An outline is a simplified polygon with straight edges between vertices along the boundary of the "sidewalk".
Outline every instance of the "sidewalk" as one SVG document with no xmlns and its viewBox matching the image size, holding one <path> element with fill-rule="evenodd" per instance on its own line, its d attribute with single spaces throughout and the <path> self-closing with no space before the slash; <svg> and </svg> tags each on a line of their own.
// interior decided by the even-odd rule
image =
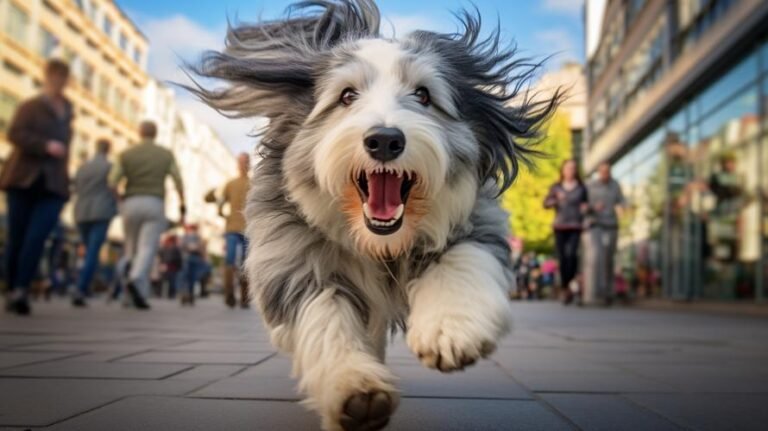
<svg viewBox="0 0 768 431">
<path fill-rule="evenodd" d="M 444 375 L 421 367 L 400 340 L 390 349 L 389 364 L 398 376 L 404 397 L 388 430 L 586 430 L 765 429 L 768 416 L 768 320 L 632 309 L 565 308 L 555 303 L 514 303 L 515 332 L 504 341 L 491 361 L 485 361 L 463 373 Z M 200 301 L 194 309 L 181 309 L 177 304 L 157 300 L 151 313 L 141 313 L 95 302 L 88 310 L 72 310 L 67 303 L 37 304 L 31 319 L 0 314 L 0 429 L 93 430 L 228 430 L 317 430 L 317 419 L 298 404 L 286 358 L 275 355 L 255 311 L 227 310 L 216 300 Z"/>
</svg>

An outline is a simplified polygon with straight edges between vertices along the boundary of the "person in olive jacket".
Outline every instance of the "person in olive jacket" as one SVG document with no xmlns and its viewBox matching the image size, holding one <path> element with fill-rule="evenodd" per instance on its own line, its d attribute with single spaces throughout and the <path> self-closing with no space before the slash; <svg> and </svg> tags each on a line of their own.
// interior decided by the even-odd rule
<svg viewBox="0 0 768 431">
<path fill-rule="evenodd" d="M 61 60 L 50 60 L 45 67 L 45 76 L 42 94 L 22 103 L 15 113 L 8 130 L 7 136 L 12 146 L 12 152 L 0 176 L 0 188 L 6 192 L 8 213 L 8 233 L 6 255 L 8 294 L 6 310 L 22 315 L 30 314 L 28 295 L 30 284 L 37 270 L 47 237 L 58 222 L 60 213 L 69 196 L 68 158 L 72 130 L 73 108 L 63 93 L 69 77 L 69 66 Z"/>
</svg>

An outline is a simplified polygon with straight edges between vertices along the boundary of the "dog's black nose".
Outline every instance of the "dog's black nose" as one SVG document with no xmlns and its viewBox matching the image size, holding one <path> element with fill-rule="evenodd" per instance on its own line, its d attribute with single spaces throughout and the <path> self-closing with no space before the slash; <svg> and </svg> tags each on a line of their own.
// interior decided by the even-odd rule
<svg viewBox="0 0 768 431">
<path fill-rule="evenodd" d="M 403 133 L 399 128 L 379 127 L 373 127 L 367 131 L 363 139 L 365 148 L 371 157 L 382 162 L 387 162 L 395 159 L 404 152 L 406 140 Z"/>
</svg>

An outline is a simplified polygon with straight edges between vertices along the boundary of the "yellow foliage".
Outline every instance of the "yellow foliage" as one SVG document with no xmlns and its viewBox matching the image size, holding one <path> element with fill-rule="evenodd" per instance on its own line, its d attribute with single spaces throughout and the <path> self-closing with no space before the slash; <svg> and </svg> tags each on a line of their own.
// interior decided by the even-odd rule
<svg viewBox="0 0 768 431">
<path fill-rule="evenodd" d="M 526 249 L 547 252 L 551 251 L 554 247 L 552 228 L 554 212 L 543 207 L 543 201 L 551 185 L 558 180 L 560 167 L 563 161 L 572 157 L 572 146 L 569 116 L 563 112 L 556 112 L 542 128 L 545 137 L 539 141 L 536 148 L 547 156 L 534 161 L 534 166 L 531 171 L 522 165 L 515 183 L 501 197 L 502 206 L 510 213 L 510 225 L 513 235 L 523 239 Z"/>
</svg>

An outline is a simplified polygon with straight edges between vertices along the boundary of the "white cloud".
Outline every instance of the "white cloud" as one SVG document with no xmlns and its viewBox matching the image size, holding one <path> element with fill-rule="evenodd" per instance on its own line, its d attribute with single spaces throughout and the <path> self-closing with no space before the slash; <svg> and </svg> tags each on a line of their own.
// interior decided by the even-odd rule
<svg viewBox="0 0 768 431">
<path fill-rule="evenodd" d="M 583 0 L 544 0 L 542 4 L 543 9 L 547 11 L 556 13 L 579 16 L 581 13 L 583 4 L 584 4 Z"/>
<path fill-rule="evenodd" d="M 149 73 L 159 81 L 190 84 L 189 79 L 183 72 L 180 66 L 183 61 L 195 61 L 204 50 L 222 48 L 226 30 L 223 24 L 220 29 L 210 30 L 182 15 L 175 15 L 167 18 L 144 20 L 141 24 L 142 29 L 149 39 L 151 48 L 148 65 Z M 235 120 L 224 117 L 182 89 L 176 89 L 177 107 L 192 112 L 196 118 L 213 128 L 222 141 L 235 153 L 243 151 L 251 152 L 258 139 L 247 136 L 262 121 L 258 119 L 245 119 Z"/>
<path fill-rule="evenodd" d="M 543 45 L 541 51 L 554 53 L 556 60 L 566 61 L 578 59 L 576 44 L 577 42 L 569 32 L 563 29 L 554 28 L 540 31 L 534 34 L 534 37 L 537 42 Z"/>
</svg>

